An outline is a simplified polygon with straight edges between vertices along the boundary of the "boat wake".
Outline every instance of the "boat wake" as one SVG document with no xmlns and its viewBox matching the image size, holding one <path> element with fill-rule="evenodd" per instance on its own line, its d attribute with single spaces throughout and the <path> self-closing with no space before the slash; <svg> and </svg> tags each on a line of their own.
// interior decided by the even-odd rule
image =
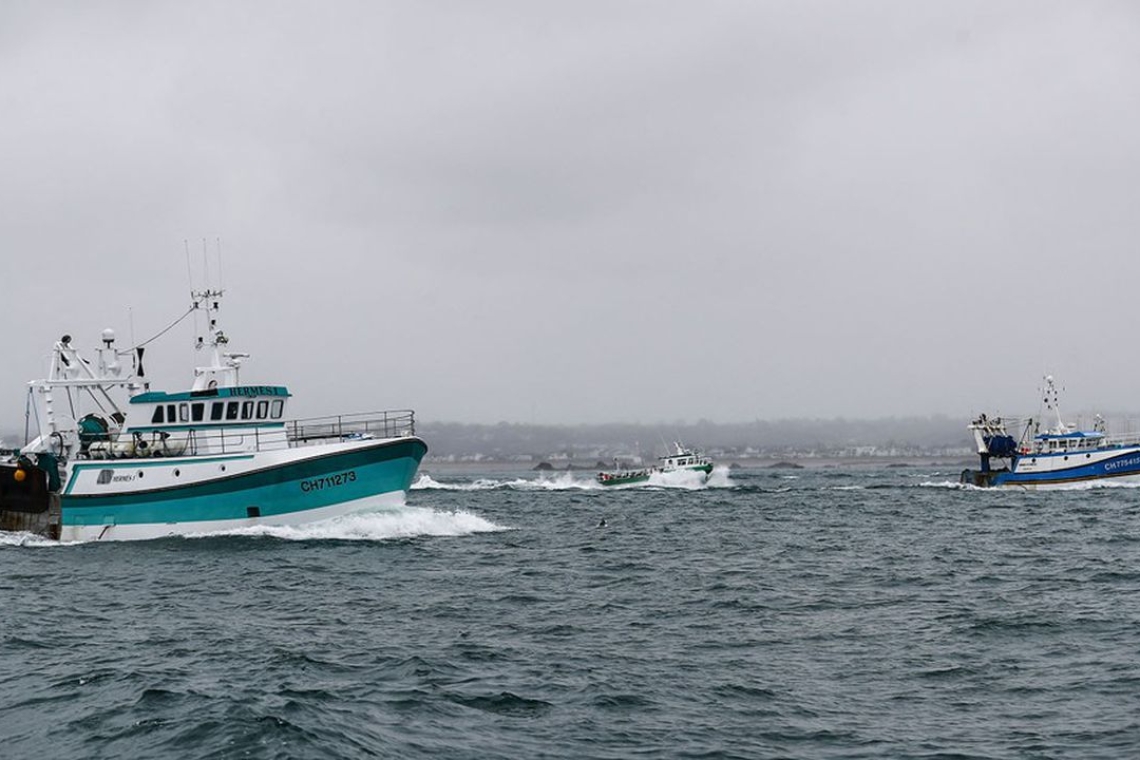
<svg viewBox="0 0 1140 760">
<path fill-rule="evenodd" d="M 714 467 L 705 485 L 709 488 L 736 488 L 737 484 L 731 480 L 729 467 L 725 466 Z"/>
<path fill-rule="evenodd" d="M 1028 488 L 1013 486 L 1006 486 L 989 488 L 949 481 L 939 482 L 925 481 L 918 486 L 925 488 L 941 488 L 953 490 L 994 492 L 1023 492 L 1032 490 L 1046 492 L 1071 491 L 1090 491 L 1120 489 L 1125 490 L 1140 489 L 1140 482 L 1128 481 L 1099 480 L 1069 483 L 1064 483 Z"/>
<path fill-rule="evenodd" d="M 521 478 L 504 479 L 480 478 L 470 482 L 440 482 L 425 474 L 421 474 L 416 482 L 411 486 L 411 490 L 472 491 L 505 490 L 534 491 L 606 491 L 653 487 L 698 490 L 714 488 L 735 488 L 736 484 L 730 479 L 728 467 L 716 467 L 705 481 L 704 474 L 694 471 L 679 471 L 653 474 L 647 482 L 618 486 L 603 486 L 592 476 L 567 472 L 552 476 L 539 476 L 533 479 Z"/>
<path fill-rule="evenodd" d="M 187 539 L 210 538 L 222 536 L 265 537 L 294 541 L 380 541 L 421 537 L 451 537 L 509 530 L 465 510 L 442 511 L 421 507 L 404 507 L 392 510 L 359 513 L 293 526 L 278 526 L 264 525 L 213 532 L 186 535 Z"/>
<path fill-rule="evenodd" d="M 456 483 L 435 481 L 430 475 L 421 474 L 418 480 L 411 486 L 410 490 L 476 491 L 503 490 L 507 489 L 537 491 L 584 490 L 599 490 L 603 488 L 592 478 L 575 477 L 573 473 L 565 473 L 553 478 L 541 477 L 532 480 L 523 478 L 505 479 L 480 478 L 472 482 Z"/>
<path fill-rule="evenodd" d="M 1103 480 L 1099 481 L 1082 482 L 1066 484 L 1054 488 L 1051 490 L 1067 490 L 1078 491 L 1111 489 L 1122 489 L 1127 490 L 1140 488 L 1140 482 L 1134 481 L 1124 481 Z"/>
<path fill-rule="evenodd" d="M 689 490 L 699 490 L 708 487 L 706 475 L 702 472 L 689 470 L 676 470 L 668 472 L 658 472 L 650 475 L 648 482 L 636 485 L 663 488 L 677 488 Z"/>
<path fill-rule="evenodd" d="M 262 525 L 165 537 L 156 540 L 182 539 L 191 540 L 222 537 L 265 537 L 293 541 L 381 541 L 422 537 L 453 537 L 510 530 L 465 510 L 445 511 L 406 506 L 397 509 L 381 511 L 357 513 L 294 526 Z M 0 547 L 38 548 L 83 545 L 94 541 L 60 542 L 25 532 L 0 532 Z"/>
<path fill-rule="evenodd" d="M 921 488 L 932 488 L 954 490 L 971 491 L 975 490 L 979 491 L 992 490 L 968 484 L 961 483 L 957 481 L 923 481 L 917 485 Z"/>
<path fill-rule="evenodd" d="M 62 542 L 54 540 L 29 532 L 16 532 L 0 531 L 0 547 L 14 547 L 33 548 L 56 547 L 74 545 L 78 542 Z"/>
</svg>

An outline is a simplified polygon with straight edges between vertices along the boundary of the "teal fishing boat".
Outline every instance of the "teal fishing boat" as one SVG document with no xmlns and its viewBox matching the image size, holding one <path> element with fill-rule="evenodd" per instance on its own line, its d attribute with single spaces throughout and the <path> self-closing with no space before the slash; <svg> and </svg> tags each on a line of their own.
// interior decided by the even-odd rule
<svg viewBox="0 0 1140 760">
<path fill-rule="evenodd" d="M 144 371 L 142 346 L 118 350 L 113 331 L 105 330 L 93 360 L 80 355 L 66 334 L 54 345 L 48 378 L 28 383 L 28 422 L 36 421 L 38 436 L 0 458 L 0 531 L 25 531 L 64 541 L 149 539 L 168 535 L 209 532 L 261 525 L 292 525 L 401 504 L 428 447 L 415 433 L 414 412 L 408 409 L 293 421 L 287 416 L 292 395 L 283 384 L 242 384 L 238 374 L 248 354 L 228 352 L 228 338 L 217 324 L 222 290 L 193 292 L 190 314 L 205 315 L 210 337 L 197 339 L 197 348 L 208 350 L 210 362 L 195 369 L 191 388 L 179 392 L 152 391 Z"/>
<path fill-rule="evenodd" d="M 596 479 L 602 486 L 613 486 L 630 485 L 648 482 L 654 475 L 688 471 L 699 472 L 706 480 L 714 468 L 711 459 L 685 447 L 679 442 L 674 442 L 673 452 L 658 458 L 659 464 L 650 467 L 637 469 L 619 469 L 599 472 Z"/>
</svg>

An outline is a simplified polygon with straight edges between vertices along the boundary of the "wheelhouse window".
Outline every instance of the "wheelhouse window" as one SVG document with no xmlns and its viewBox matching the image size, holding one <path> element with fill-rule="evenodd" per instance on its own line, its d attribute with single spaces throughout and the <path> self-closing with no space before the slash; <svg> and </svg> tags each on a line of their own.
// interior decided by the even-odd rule
<svg viewBox="0 0 1140 760">
<path fill-rule="evenodd" d="M 204 403 L 199 402 L 191 404 L 191 416 L 193 422 L 201 422 L 204 417 L 205 407 Z"/>
<path fill-rule="evenodd" d="M 271 413 L 270 415 L 272 419 L 280 419 L 283 414 L 283 409 L 284 403 L 281 399 L 271 401 Z"/>
<path fill-rule="evenodd" d="M 154 424 L 159 424 L 164 423 L 164 407 L 160 405 L 155 408 L 152 418 L 151 423 Z"/>
<path fill-rule="evenodd" d="M 167 410 L 166 414 L 168 423 L 175 423 L 177 419 L 176 404 L 168 404 L 166 408 Z"/>
<path fill-rule="evenodd" d="M 269 403 L 265 400 L 261 400 L 257 402 L 256 417 L 261 420 L 268 418 L 268 409 Z"/>
<path fill-rule="evenodd" d="M 234 420 L 238 419 L 239 410 L 240 406 L 240 402 L 233 401 L 227 402 L 226 413 L 226 420 Z"/>
<path fill-rule="evenodd" d="M 211 405 L 211 413 L 210 417 L 211 421 L 219 421 L 223 419 L 224 411 L 225 406 L 223 402 L 213 402 Z"/>
<path fill-rule="evenodd" d="M 189 404 L 184 402 L 179 405 L 179 422 L 189 422 Z"/>
<path fill-rule="evenodd" d="M 241 419 L 246 420 L 253 418 L 254 405 L 254 401 L 244 401 L 242 404 Z"/>
</svg>

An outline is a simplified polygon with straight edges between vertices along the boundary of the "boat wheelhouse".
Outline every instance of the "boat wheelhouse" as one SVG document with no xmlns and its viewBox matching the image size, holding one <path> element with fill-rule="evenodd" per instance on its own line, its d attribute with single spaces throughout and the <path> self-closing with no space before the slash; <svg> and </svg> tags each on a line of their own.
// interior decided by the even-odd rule
<svg viewBox="0 0 1140 760">
<path fill-rule="evenodd" d="M 402 410 L 300 420 L 289 419 L 290 391 L 283 385 L 243 385 L 238 374 L 248 354 L 227 352 L 228 339 L 217 326 L 222 291 L 193 292 L 191 313 L 205 312 L 210 328 L 209 340 L 198 339 L 198 348 L 210 348 L 211 363 L 195 369 L 192 387 L 184 392 L 151 391 L 143 367 L 143 346 L 117 350 L 113 331 L 107 330 L 93 362 L 81 356 L 67 335 L 55 343 L 48 378 L 29 383 L 27 409 L 39 428 L 38 436 L 0 462 L 0 530 L 27 531 L 63 540 L 132 539 L 222 530 L 257 525 L 295 524 L 401 504 L 427 447 L 415 434 L 414 412 Z M 119 361 L 129 356 L 129 372 Z"/>
</svg>

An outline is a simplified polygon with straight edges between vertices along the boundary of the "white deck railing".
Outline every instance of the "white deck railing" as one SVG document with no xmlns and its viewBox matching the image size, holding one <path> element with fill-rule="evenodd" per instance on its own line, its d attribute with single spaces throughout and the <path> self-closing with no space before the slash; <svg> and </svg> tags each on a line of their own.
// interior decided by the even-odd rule
<svg viewBox="0 0 1140 760">
<path fill-rule="evenodd" d="M 84 447 L 81 459 L 110 459 L 168 457 L 187 457 L 277 450 L 349 440 L 397 438 L 410 436 L 415 434 L 414 412 L 410 410 L 396 410 L 286 421 L 282 426 L 231 426 L 222 424 L 187 430 L 169 430 L 152 429 L 132 435 L 128 432 L 118 435 L 114 441 L 94 441 Z"/>
</svg>

